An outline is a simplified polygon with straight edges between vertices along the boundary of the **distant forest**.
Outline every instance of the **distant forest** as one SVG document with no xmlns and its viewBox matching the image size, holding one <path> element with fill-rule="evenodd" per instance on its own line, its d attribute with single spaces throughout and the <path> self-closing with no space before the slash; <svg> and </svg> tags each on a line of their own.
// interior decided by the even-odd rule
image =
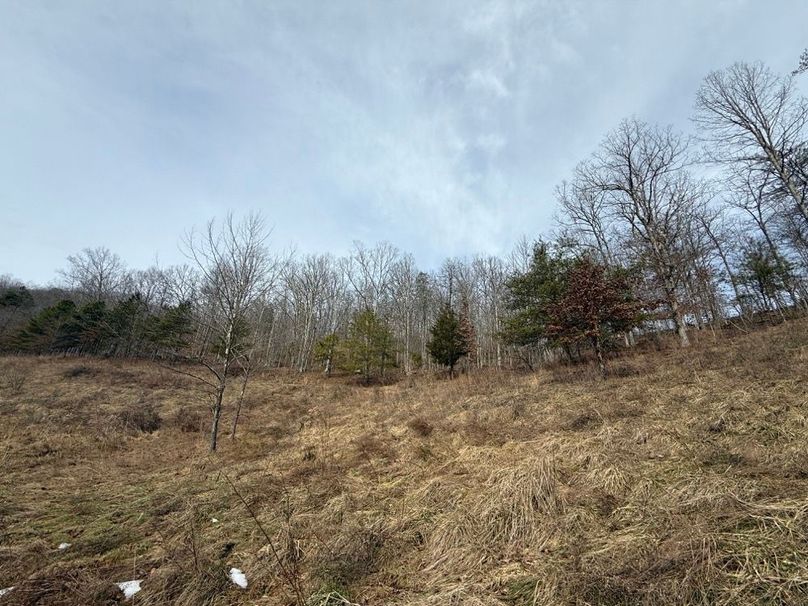
<svg viewBox="0 0 808 606">
<path fill-rule="evenodd" d="M 632 345 L 637 336 L 671 332 L 686 347 L 694 331 L 711 330 L 761 317 L 782 318 L 805 310 L 808 305 L 808 102 L 797 93 L 795 82 L 808 68 L 808 53 L 792 75 L 775 74 L 764 65 L 739 63 L 707 75 L 695 98 L 695 137 L 634 118 L 624 119 L 556 190 L 558 213 L 552 236 L 538 241 L 522 240 L 509 255 L 446 259 L 436 271 L 419 270 L 412 256 L 385 242 L 370 247 L 356 242 L 351 254 L 338 258 L 328 254 L 280 255 L 270 251 L 266 221 L 258 214 L 240 218 L 229 215 L 187 235 L 180 244 L 189 259 L 186 265 L 132 270 L 108 248 L 87 248 L 67 258 L 59 288 L 31 288 L 8 276 L 0 278 L 0 346 L 4 352 L 27 354 L 61 353 L 182 360 L 202 364 L 217 376 L 242 367 L 355 372 L 369 381 L 384 376 L 392 367 L 408 374 L 420 368 L 532 367 L 544 360 L 596 356 L 604 373 L 609 350 Z"/>
</svg>

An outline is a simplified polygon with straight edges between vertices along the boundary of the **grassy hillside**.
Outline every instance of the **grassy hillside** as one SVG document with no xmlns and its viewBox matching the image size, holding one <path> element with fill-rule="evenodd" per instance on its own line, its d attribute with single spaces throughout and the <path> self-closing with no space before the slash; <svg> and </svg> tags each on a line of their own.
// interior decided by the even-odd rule
<svg viewBox="0 0 808 606">
<path fill-rule="evenodd" d="M 253 383 L 238 439 L 223 438 L 218 455 L 206 453 L 207 412 L 197 382 L 151 364 L 54 358 L 7 358 L 0 360 L 0 588 L 14 586 L 0 604 L 110 604 L 124 599 L 113 583 L 142 578 L 142 590 L 128 604 L 488 605 L 591 604 L 798 604 L 808 602 L 808 322 L 796 321 L 770 329 L 715 339 L 707 332 L 692 349 L 639 354 L 613 361 L 614 377 L 600 382 L 579 369 L 558 368 L 527 375 L 484 373 L 449 381 L 419 376 L 390 386 L 365 388 L 315 376 L 267 375 Z M 242 590 L 227 578 L 231 566 L 243 570 L 250 584 Z"/>
</svg>

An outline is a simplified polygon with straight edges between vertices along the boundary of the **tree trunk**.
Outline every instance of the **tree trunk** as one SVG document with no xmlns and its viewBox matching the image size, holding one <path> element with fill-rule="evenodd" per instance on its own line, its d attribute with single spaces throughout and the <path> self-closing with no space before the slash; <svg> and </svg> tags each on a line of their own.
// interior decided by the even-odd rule
<svg viewBox="0 0 808 606">
<path fill-rule="evenodd" d="M 213 416 L 210 439 L 210 451 L 213 452 L 217 450 L 218 431 L 221 414 L 223 396 L 225 387 L 225 379 L 222 379 L 219 386 L 216 391 L 216 393 L 213 410 Z"/>
<path fill-rule="evenodd" d="M 599 371 L 601 375 L 604 380 L 607 376 L 607 370 L 603 354 L 601 340 L 599 336 L 595 336 L 593 340 L 594 340 L 594 347 L 596 355 L 598 366 Z"/>
<path fill-rule="evenodd" d="M 689 347 L 690 342 L 677 298 L 669 295 L 672 319 L 674 323 L 675 329 L 679 337 L 681 347 Z"/>
</svg>

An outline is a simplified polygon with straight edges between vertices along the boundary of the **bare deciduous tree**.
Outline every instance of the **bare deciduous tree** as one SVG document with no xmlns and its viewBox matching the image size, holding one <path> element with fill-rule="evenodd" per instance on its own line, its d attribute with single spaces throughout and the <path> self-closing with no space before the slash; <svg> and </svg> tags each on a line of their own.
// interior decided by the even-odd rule
<svg viewBox="0 0 808 606">
<path fill-rule="evenodd" d="M 767 194 L 772 195 L 785 195 L 792 200 L 792 212 L 798 213 L 804 222 L 808 222 L 808 179 L 803 178 L 805 159 L 805 132 L 808 121 L 808 103 L 795 92 L 792 77 L 779 77 L 761 64 L 736 63 L 728 68 L 710 73 L 705 79 L 697 95 L 695 121 L 701 127 L 705 140 L 711 144 L 710 157 L 714 161 L 740 169 L 756 181 L 767 179 Z"/>
<path fill-rule="evenodd" d="M 198 308 L 199 322 L 208 329 L 208 347 L 201 352 L 198 359 L 211 374 L 213 379 L 200 378 L 213 389 L 212 418 L 210 438 L 210 451 L 216 450 L 224 394 L 233 365 L 239 357 L 247 355 L 248 329 L 247 321 L 250 312 L 270 291 L 277 277 L 278 263 L 270 257 L 265 244 L 269 234 L 261 215 L 252 214 L 239 222 L 229 213 L 221 225 L 211 220 L 202 233 L 190 232 L 184 240 L 185 252 L 197 267 L 202 279 L 202 300 Z"/>
<path fill-rule="evenodd" d="M 592 159 L 579 165 L 576 171 L 575 185 L 594 196 L 603 195 L 602 209 L 626 230 L 624 245 L 633 251 L 635 259 L 648 264 L 670 310 L 670 316 L 683 347 L 689 344 L 680 292 L 684 284 L 686 262 L 683 237 L 692 223 L 691 218 L 696 204 L 703 191 L 699 184 L 692 179 L 686 169 L 690 161 L 687 139 L 669 129 L 659 128 L 635 119 L 622 121 L 617 129 L 607 136 Z"/>
<path fill-rule="evenodd" d="M 120 294 L 127 282 L 128 274 L 125 265 L 119 256 L 104 246 L 94 248 L 86 248 L 77 254 L 68 256 L 69 267 L 60 272 L 67 282 L 69 287 L 79 292 L 92 300 L 99 301 L 109 300 Z"/>
</svg>

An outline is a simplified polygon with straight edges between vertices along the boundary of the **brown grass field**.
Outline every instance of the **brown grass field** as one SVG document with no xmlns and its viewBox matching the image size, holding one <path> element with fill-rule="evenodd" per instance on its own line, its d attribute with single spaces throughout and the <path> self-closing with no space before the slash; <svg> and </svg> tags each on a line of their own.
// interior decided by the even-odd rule
<svg viewBox="0 0 808 606">
<path fill-rule="evenodd" d="M 151 363 L 65 358 L 1 358 L 0 366 L 0 588 L 15 587 L 0 599 L 5 604 L 114 604 L 125 600 L 113 583 L 142 578 L 142 590 L 126 604 L 395 605 L 808 604 L 808 321 L 796 320 L 776 327 L 719 337 L 704 332 L 692 349 L 628 354 L 611 361 L 612 376 L 603 382 L 581 367 L 559 367 L 530 374 L 483 372 L 452 380 L 418 375 L 385 387 L 360 387 L 341 377 L 269 373 L 253 382 L 237 440 L 222 436 L 219 453 L 207 454 L 207 402 L 197 382 Z M 242 568 L 250 584 L 242 590 L 227 578 L 230 567 Z"/>
</svg>

